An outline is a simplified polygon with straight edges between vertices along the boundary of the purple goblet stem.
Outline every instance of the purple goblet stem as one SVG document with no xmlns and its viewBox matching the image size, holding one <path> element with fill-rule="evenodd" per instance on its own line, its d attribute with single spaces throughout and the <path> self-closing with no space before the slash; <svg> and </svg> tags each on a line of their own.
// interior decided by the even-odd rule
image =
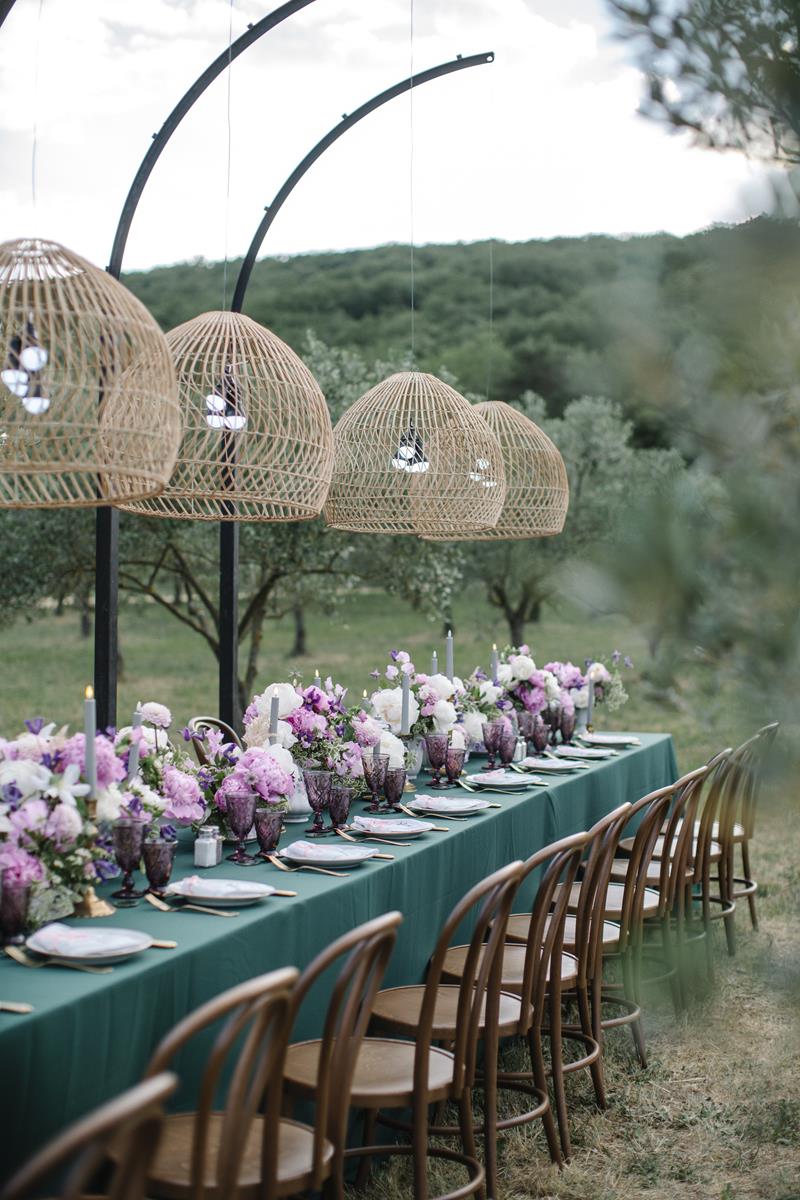
<svg viewBox="0 0 800 1200">
<path fill-rule="evenodd" d="M 265 856 L 272 853 L 276 850 L 283 827 L 283 811 L 272 808 L 261 808 L 256 810 L 254 820 L 255 830 L 261 855 Z"/>
<path fill-rule="evenodd" d="M 254 865 L 258 860 L 246 852 L 246 839 L 253 825 L 256 810 L 257 796 L 254 792 L 227 793 L 225 797 L 226 809 L 226 817 L 233 836 L 238 839 L 238 845 L 234 853 L 228 856 L 229 861 L 242 865 Z"/>
<path fill-rule="evenodd" d="M 444 786 L 441 781 L 441 772 L 445 764 L 449 741 L 447 734 L 431 734 L 426 736 L 425 743 L 432 771 L 431 787 L 437 789 Z"/>
<path fill-rule="evenodd" d="M 177 842 L 164 839 L 160 839 L 152 841 L 145 841 L 142 851 L 146 875 L 149 883 L 149 891 L 157 893 L 163 891 L 170 879 L 177 846 Z"/>
<path fill-rule="evenodd" d="M 461 776 L 463 769 L 466 751 L 462 748 L 458 748 L 449 746 L 446 753 L 445 762 L 445 770 L 447 778 L 449 784 L 454 784 Z"/>
<path fill-rule="evenodd" d="M 122 888 L 111 894 L 114 900 L 133 901 L 144 895 L 146 889 L 136 890 L 133 885 L 133 873 L 141 864 L 144 841 L 149 821 L 135 818 L 120 818 L 112 823 L 112 838 L 116 861 L 124 873 Z"/>
<path fill-rule="evenodd" d="M 332 783 L 332 772 L 308 769 L 303 771 L 303 776 L 309 804 L 314 814 L 314 821 L 311 829 L 307 831 L 308 836 L 317 837 L 324 833 L 322 813 L 329 806 Z"/>
<path fill-rule="evenodd" d="M 387 770 L 384 785 L 384 793 L 390 807 L 397 809 L 399 807 L 406 781 L 407 776 L 406 767 L 389 767 Z"/>
<path fill-rule="evenodd" d="M 501 763 L 506 766 L 513 761 L 514 754 L 516 750 L 517 740 L 515 733 L 504 733 L 500 739 L 499 750 L 499 755 Z"/>
<path fill-rule="evenodd" d="M 0 939 L 5 944 L 22 944 L 24 940 L 28 907 L 31 888 L 29 884 L 20 884 L 3 881 L 2 896 L 0 900 Z"/>
<path fill-rule="evenodd" d="M 338 783 L 332 784 L 329 808 L 332 829 L 338 829 L 347 824 L 351 804 L 354 793 L 354 789 L 350 786 Z"/>
</svg>

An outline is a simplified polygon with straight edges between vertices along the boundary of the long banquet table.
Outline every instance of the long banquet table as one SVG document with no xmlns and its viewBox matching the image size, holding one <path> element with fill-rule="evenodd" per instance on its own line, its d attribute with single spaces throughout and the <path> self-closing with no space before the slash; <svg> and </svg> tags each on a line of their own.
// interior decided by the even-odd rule
<svg viewBox="0 0 800 1200">
<path fill-rule="evenodd" d="M 373 860 L 341 879 L 305 872 L 288 875 L 267 864 L 247 869 L 246 876 L 298 891 L 297 898 L 271 898 L 229 919 L 189 912 L 161 913 L 146 904 L 120 911 L 104 923 L 147 930 L 156 938 L 177 940 L 177 950 L 154 949 L 116 966 L 111 974 L 96 976 L 57 967 L 29 970 L 4 957 L 0 958 L 0 999 L 31 1002 L 35 1012 L 25 1017 L 0 1012 L 0 1180 L 70 1121 L 137 1081 L 159 1039 L 184 1015 L 232 984 L 284 965 L 305 966 L 320 949 L 357 924 L 389 910 L 400 909 L 405 916 L 385 985 L 420 981 L 443 919 L 467 888 L 504 863 L 527 856 L 553 840 L 584 829 L 624 799 L 632 800 L 677 778 L 676 760 L 670 735 L 640 734 L 641 745 L 576 773 L 548 779 L 547 785 L 484 797 L 502 806 L 461 822 L 451 821 L 449 833 L 430 833 L 402 847 L 374 847 L 395 855 L 394 861 Z M 190 1107 L 204 1057 L 196 1051 L 177 1063 L 182 1085 L 176 1104 Z M 319 1031 L 325 996 L 312 994 L 294 1036 L 312 1036 Z M 189 838 L 176 855 L 174 879 L 194 872 Z M 214 870 L 224 877 L 239 876 L 241 869 L 225 861 Z M 304 826 L 291 826 L 282 837 L 282 844 L 301 836 Z M 530 900 L 530 894 L 517 899 L 517 912 Z"/>
</svg>

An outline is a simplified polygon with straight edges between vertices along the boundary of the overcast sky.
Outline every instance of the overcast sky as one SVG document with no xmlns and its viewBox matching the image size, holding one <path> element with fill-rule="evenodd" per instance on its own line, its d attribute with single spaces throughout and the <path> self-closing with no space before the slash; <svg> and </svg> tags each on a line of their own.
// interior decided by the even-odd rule
<svg viewBox="0 0 800 1200">
<path fill-rule="evenodd" d="M 704 152 L 637 115 L 642 80 L 614 38 L 603 0 L 415 0 L 414 66 L 417 71 L 454 57 L 494 49 L 497 61 L 427 84 L 414 93 L 414 229 L 417 243 L 499 238 L 513 240 L 604 232 L 692 231 L 717 221 L 737 221 L 768 206 L 764 171 L 739 155 Z M 0 33 L 0 239 L 34 235 L 52 237 L 105 266 L 122 202 L 151 136 L 192 81 L 228 44 L 229 0 L 42 0 L 18 0 Z M 318 0 L 267 35 L 234 62 L 231 74 L 231 186 L 226 205 L 227 82 L 221 75 L 184 121 L 153 172 L 132 228 L 124 266 L 137 268 L 201 257 L 242 255 L 268 201 L 300 158 L 344 114 L 409 73 L 409 0 Z M 313 166 L 272 227 L 264 253 L 285 254 L 407 241 L 410 233 L 409 103 L 403 96 L 365 119 Z M 234 38 L 279 1 L 233 0 Z M 31 201 L 31 158 L 34 125 L 37 130 L 37 204 Z"/>
</svg>

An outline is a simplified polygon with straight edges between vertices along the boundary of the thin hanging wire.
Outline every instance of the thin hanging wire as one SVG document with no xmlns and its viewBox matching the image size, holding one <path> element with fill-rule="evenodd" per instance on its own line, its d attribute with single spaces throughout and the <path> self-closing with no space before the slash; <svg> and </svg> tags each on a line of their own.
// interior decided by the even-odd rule
<svg viewBox="0 0 800 1200">
<path fill-rule="evenodd" d="M 414 102 L 413 91 L 414 59 L 414 0 L 409 0 L 409 197 L 410 231 L 410 345 L 412 369 L 415 365 L 415 244 L 414 179 Z"/>
<path fill-rule="evenodd" d="M 226 198 L 225 203 L 224 232 L 224 254 L 222 304 L 222 311 L 227 310 L 228 262 L 229 221 L 231 178 L 231 71 L 233 30 L 234 0 L 230 0 L 229 7 L 227 86 L 226 116 L 227 126 Z"/>
<path fill-rule="evenodd" d="M 35 213 L 37 205 L 37 169 L 38 135 L 39 81 L 40 49 L 41 25 L 44 0 L 39 0 L 37 18 L 34 61 L 33 88 L 33 111 L 31 161 L 31 192 L 32 208 Z"/>
<path fill-rule="evenodd" d="M 494 238 L 490 238 L 489 245 L 489 275 L 488 298 L 488 338 L 486 380 L 486 398 L 487 402 L 491 399 L 492 377 L 494 349 Z"/>
</svg>

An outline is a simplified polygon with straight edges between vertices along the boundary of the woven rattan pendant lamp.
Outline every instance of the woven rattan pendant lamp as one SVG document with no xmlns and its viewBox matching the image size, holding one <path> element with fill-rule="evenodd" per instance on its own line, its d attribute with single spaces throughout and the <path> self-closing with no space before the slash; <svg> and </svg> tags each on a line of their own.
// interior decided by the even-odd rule
<svg viewBox="0 0 800 1200">
<path fill-rule="evenodd" d="M 502 451 L 507 487 L 504 505 L 496 525 L 491 528 L 476 528 L 458 537 L 446 538 L 440 535 L 426 535 L 429 540 L 519 540 L 555 536 L 563 530 L 569 504 L 569 487 L 566 469 L 561 455 L 554 443 L 537 425 L 517 409 L 501 401 L 486 401 L 476 405 L 474 411 L 480 415 L 498 439 Z"/>
<path fill-rule="evenodd" d="M 159 491 L 171 476 L 180 438 L 180 419 L 174 368 L 164 336 L 147 310 L 122 284 L 58 243 L 37 239 L 21 239 L 0 244 L 0 507 L 80 507 L 115 502 L 120 495 L 140 498 Z"/>
<path fill-rule="evenodd" d="M 419 372 L 405 372 L 393 375 L 366 393 L 349 408 L 334 428 L 335 458 L 333 478 L 324 514 L 330 527 L 357 532 L 410 534 L 457 537 L 467 529 L 492 527 L 500 515 L 507 490 L 500 443 L 473 406 L 459 393 L 433 375 Z"/>
<path fill-rule="evenodd" d="M 122 507 L 150 516 L 206 520 L 283 521 L 312 519 L 321 512 L 331 479 L 333 464 L 333 433 L 326 401 L 313 375 L 289 346 L 263 326 L 239 312 L 207 312 L 173 329 L 166 335 L 177 373 L 184 432 L 173 477 L 162 493 L 152 499 L 122 503 Z"/>
</svg>

